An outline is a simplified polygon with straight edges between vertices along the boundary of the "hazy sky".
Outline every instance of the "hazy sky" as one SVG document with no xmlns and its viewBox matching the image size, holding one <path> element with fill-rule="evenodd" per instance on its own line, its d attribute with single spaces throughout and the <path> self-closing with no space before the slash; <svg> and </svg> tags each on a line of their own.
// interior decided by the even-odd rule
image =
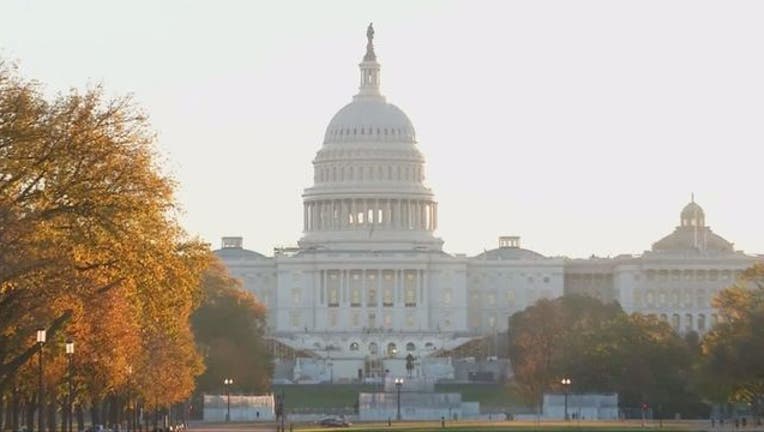
<svg viewBox="0 0 764 432">
<path fill-rule="evenodd" d="M 439 232 L 447 251 L 473 254 L 495 246 L 498 235 L 522 235 L 523 246 L 548 255 L 584 256 L 642 252 L 679 223 L 679 212 L 694 192 L 713 230 L 749 253 L 764 253 L 764 149 L 764 2 L 644 1 L 559 2 L 403 1 L 292 2 L 212 1 L 69 1 L 0 0 L 0 57 L 17 60 L 24 75 L 44 82 L 51 93 L 101 82 L 112 95 L 131 93 L 150 114 L 169 170 L 179 181 L 186 228 L 218 246 L 221 235 L 243 235 L 246 247 L 270 254 L 274 246 L 296 244 L 302 229 L 301 191 L 312 183 L 312 161 L 330 119 L 356 92 L 367 23 L 374 21 L 376 50 L 382 66 L 382 92 L 412 118 L 427 165 L 427 181 L 439 202 Z"/>
</svg>

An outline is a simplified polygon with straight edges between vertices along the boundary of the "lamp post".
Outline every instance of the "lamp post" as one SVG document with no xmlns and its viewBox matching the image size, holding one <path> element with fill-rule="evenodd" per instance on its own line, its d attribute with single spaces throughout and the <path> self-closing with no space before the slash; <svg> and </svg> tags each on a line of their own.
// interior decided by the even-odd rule
<svg viewBox="0 0 764 432">
<path fill-rule="evenodd" d="M 126 368 L 127 376 L 127 428 L 128 432 L 129 432 L 135 429 L 134 421 L 135 413 L 135 408 L 132 404 L 132 385 L 131 381 L 133 370 L 132 365 L 128 365 Z M 71 430 L 68 432 L 72 432 Z"/>
<path fill-rule="evenodd" d="M 74 351 L 74 343 L 71 339 L 66 341 L 65 347 L 65 351 L 67 356 L 68 362 L 68 382 L 67 405 L 67 424 L 68 432 L 72 432 L 72 421 L 73 389 L 73 372 L 72 367 Z"/>
<path fill-rule="evenodd" d="M 571 384 L 571 379 L 567 378 L 563 378 L 561 381 L 562 386 L 563 384 L 564 394 L 564 417 L 565 421 L 569 421 L 568 408 L 568 395 L 569 387 Z"/>
<path fill-rule="evenodd" d="M 43 348 L 46 341 L 46 331 L 43 327 L 37 330 L 36 337 L 36 341 L 39 347 L 39 372 L 38 387 L 39 385 L 38 394 L 38 424 L 40 432 L 44 432 L 44 397 L 43 374 Z"/>
<path fill-rule="evenodd" d="M 404 382 L 403 378 L 395 378 L 394 382 L 397 390 L 397 419 L 399 422 L 402 418 L 401 417 L 401 409 L 400 411 L 401 403 L 401 388 Z"/>
<path fill-rule="evenodd" d="M 231 421 L 230 414 L 230 387 L 233 383 L 233 379 L 227 378 L 225 379 L 224 380 L 224 384 L 226 388 L 227 401 L 227 405 L 226 422 L 230 422 Z"/>
</svg>

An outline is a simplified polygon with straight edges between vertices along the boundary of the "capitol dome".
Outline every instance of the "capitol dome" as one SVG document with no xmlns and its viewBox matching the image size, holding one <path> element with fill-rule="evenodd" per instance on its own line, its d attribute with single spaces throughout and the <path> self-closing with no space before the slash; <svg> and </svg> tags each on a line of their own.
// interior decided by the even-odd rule
<svg viewBox="0 0 764 432">
<path fill-rule="evenodd" d="M 420 251 L 424 250 L 441 251 L 442 241 L 433 234 L 437 228 L 437 203 L 432 192 L 425 182 L 425 159 L 417 147 L 413 123 L 401 109 L 387 101 L 380 91 L 381 66 L 377 60 L 373 44 L 374 28 L 368 25 L 366 52 L 359 66 L 360 77 L 358 93 L 333 116 L 325 132 L 323 144 L 313 161 L 314 178 L 313 185 L 304 190 L 303 236 L 298 244 L 304 250 Z"/>
<path fill-rule="evenodd" d="M 412 123 L 406 114 L 398 107 L 385 101 L 384 97 L 371 97 L 357 98 L 352 102 L 346 105 L 336 113 L 328 125 L 325 136 L 324 143 L 352 141 L 374 141 L 407 142 L 411 143 L 415 142 L 415 131 Z"/>
</svg>

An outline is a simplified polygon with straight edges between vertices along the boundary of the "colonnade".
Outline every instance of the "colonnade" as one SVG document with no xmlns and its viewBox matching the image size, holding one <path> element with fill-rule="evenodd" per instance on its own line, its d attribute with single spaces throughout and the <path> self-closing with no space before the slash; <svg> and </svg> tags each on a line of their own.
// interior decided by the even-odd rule
<svg viewBox="0 0 764 432">
<path fill-rule="evenodd" d="M 304 231 L 324 231 L 347 230 L 375 227 L 385 228 L 434 231 L 437 227 L 437 203 L 427 200 L 387 199 L 337 199 L 333 200 L 319 200 L 304 202 Z"/>
</svg>

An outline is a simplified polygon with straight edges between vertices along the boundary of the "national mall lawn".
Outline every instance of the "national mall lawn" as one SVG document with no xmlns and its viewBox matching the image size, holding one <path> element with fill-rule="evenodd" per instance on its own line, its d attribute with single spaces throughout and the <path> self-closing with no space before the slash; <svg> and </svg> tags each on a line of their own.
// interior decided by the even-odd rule
<svg viewBox="0 0 764 432">
<path fill-rule="evenodd" d="M 513 421 L 460 421 L 446 422 L 444 429 L 439 421 L 415 422 L 394 422 L 388 427 L 386 422 L 380 423 L 358 423 L 346 428 L 327 428 L 312 424 L 294 424 L 294 430 L 302 432 L 335 431 L 394 432 L 435 432 L 439 431 L 456 432 L 486 431 L 495 432 L 509 431 L 514 432 L 528 431 L 565 432 L 591 431 L 604 432 L 635 432 L 639 430 L 672 431 L 693 431 L 722 430 L 711 428 L 711 424 L 707 421 L 688 420 L 684 421 L 664 421 L 662 428 L 657 421 L 649 421 L 643 425 L 639 420 L 604 422 L 603 421 L 587 422 Z M 748 428 L 749 431 L 763 429 Z M 728 428 L 724 430 L 732 430 L 735 428 Z"/>
</svg>

